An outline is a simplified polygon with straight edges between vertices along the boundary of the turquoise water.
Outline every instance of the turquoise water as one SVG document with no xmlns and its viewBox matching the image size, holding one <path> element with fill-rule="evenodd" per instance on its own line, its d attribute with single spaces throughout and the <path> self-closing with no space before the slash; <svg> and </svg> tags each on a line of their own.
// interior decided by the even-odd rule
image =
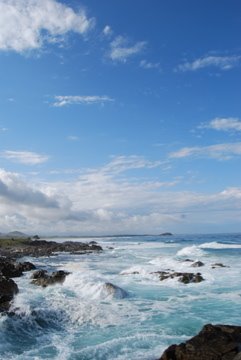
<svg viewBox="0 0 241 360">
<path fill-rule="evenodd" d="M 43 289 L 30 284 L 30 273 L 26 273 L 22 278 L 16 279 L 20 290 L 12 305 L 15 315 L 10 317 L 0 316 L 0 360 L 15 359 L 20 360 L 35 359 L 86 360 L 90 359 L 109 360 L 136 360 L 156 360 L 168 345 L 184 341 L 198 332 L 205 323 L 223 323 L 240 325 L 241 303 L 241 234 L 221 234 L 217 235 L 196 235 L 164 237 L 114 237 L 80 240 L 87 241 L 96 240 L 105 250 L 100 254 L 78 255 L 62 254 L 48 258 L 28 259 L 39 267 L 49 270 L 63 269 L 71 272 L 64 283 Z M 176 279 L 168 279 L 161 282 L 154 272 L 168 269 L 189 272 L 201 272 L 206 281 L 201 283 L 184 285 Z M 126 291 L 128 295 L 124 297 L 122 292 L 110 293 L 105 285 L 108 281 Z M 205 265 L 199 268 L 191 268 L 191 262 L 184 262 L 186 258 L 202 261 Z M 212 269 L 211 264 L 222 263 L 228 267 Z"/>
</svg>

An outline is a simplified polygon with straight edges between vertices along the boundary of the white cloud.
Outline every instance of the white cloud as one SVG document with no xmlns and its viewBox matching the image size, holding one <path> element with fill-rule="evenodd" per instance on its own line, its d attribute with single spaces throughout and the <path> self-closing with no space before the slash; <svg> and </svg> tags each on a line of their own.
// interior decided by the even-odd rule
<svg viewBox="0 0 241 360">
<path fill-rule="evenodd" d="M 8 129 L 4 127 L 0 127 L 0 132 L 6 132 Z"/>
<path fill-rule="evenodd" d="M 186 71 L 195 71 L 203 68 L 210 67 L 215 67 L 221 70 L 229 70 L 239 65 L 241 60 L 241 56 L 236 55 L 230 56 L 214 56 L 208 55 L 210 56 L 206 56 L 197 59 L 192 62 L 186 62 L 182 64 L 180 64 L 177 68 L 177 70 L 185 72 Z"/>
<path fill-rule="evenodd" d="M 121 157 L 115 158 L 108 164 L 99 169 L 82 170 L 82 174 L 72 180 L 66 181 L 36 181 L 32 184 L 30 180 L 17 174 L 0 170 L 0 228 L 4 231 L 18 229 L 27 233 L 31 232 L 52 233 L 100 234 L 127 233 L 157 233 L 167 230 L 175 232 L 181 229 L 195 230 L 196 224 L 200 224 L 200 228 L 210 222 L 216 225 L 216 229 L 226 221 L 240 223 L 240 208 L 241 188 L 227 188 L 215 193 L 202 193 L 187 191 L 179 191 L 175 190 L 176 181 L 165 182 L 157 181 L 149 181 L 145 178 L 132 178 L 123 176 L 127 170 L 139 168 L 150 168 L 159 164 L 136 157 Z"/>
<path fill-rule="evenodd" d="M 112 102 L 115 100 L 107 96 L 72 96 L 68 95 L 70 96 L 56 96 L 54 97 L 55 101 L 53 104 L 53 106 L 58 107 L 62 107 L 67 105 L 82 104 L 90 105 L 93 104 L 103 104 L 107 102 Z"/>
<path fill-rule="evenodd" d="M 118 36 L 111 42 L 110 46 L 111 48 L 108 55 L 113 61 L 117 61 L 126 62 L 128 58 L 133 56 L 139 53 L 141 53 L 146 46 L 148 44 L 144 41 L 138 42 L 132 45 L 129 42 L 125 37 L 121 36 Z"/>
<path fill-rule="evenodd" d="M 108 25 L 106 25 L 103 30 L 103 34 L 107 36 L 113 35 L 112 34 L 113 32 L 110 26 Z"/>
<path fill-rule="evenodd" d="M 8 204 L 10 202 L 15 205 L 19 204 L 22 206 L 36 206 L 42 208 L 58 208 L 58 202 L 54 199 L 50 197 L 38 190 L 33 187 L 28 186 L 18 174 L 7 172 L 0 168 L 0 196 L 2 204 L 5 200 Z"/>
<path fill-rule="evenodd" d="M 21 163 L 27 165 L 35 165 L 43 163 L 47 161 L 48 161 L 49 157 L 46 155 L 38 154 L 33 152 L 25 151 L 15 151 L 7 150 L 0 153 L 0 157 L 10 160 L 14 162 Z"/>
<path fill-rule="evenodd" d="M 208 123 L 201 124 L 199 127 L 199 128 L 203 128 L 212 129 L 220 131 L 241 131 L 241 120 L 237 118 L 234 118 L 231 117 L 227 118 L 216 118 L 212 120 Z"/>
<path fill-rule="evenodd" d="M 198 146 L 194 147 L 185 147 L 175 152 L 171 153 L 170 153 L 169 157 L 172 158 L 178 158 L 193 157 L 191 156 L 198 157 L 204 157 L 215 158 L 219 160 L 227 160 L 233 157 L 234 156 L 240 156 L 241 154 L 241 142 L 237 142 L 239 143 L 226 143 L 207 146 L 199 147 Z"/>
<path fill-rule="evenodd" d="M 55 42 L 69 32 L 74 32 L 83 35 L 93 26 L 94 20 L 88 18 L 83 10 L 76 12 L 71 8 L 56 0 L 0 0 L 0 50 L 22 52 L 29 50 L 41 48 L 45 42 Z"/>
<path fill-rule="evenodd" d="M 148 62 L 147 60 L 141 60 L 140 65 L 141 68 L 148 69 L 160 69 L 160 64 L 159 62 L 157 63 Z"/>
</svg>

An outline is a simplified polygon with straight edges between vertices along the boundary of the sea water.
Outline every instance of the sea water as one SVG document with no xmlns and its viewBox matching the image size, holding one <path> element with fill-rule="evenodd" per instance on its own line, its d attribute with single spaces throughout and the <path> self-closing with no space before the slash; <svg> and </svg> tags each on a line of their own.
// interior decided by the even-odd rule
<svg viewBox="0 0 241 360">
<path fill-rule="evenodd" d="M 86 241 L 96 240 L 103 248 L 103 253 L 76 255 L 72 255 L 64 253 L 49 257 L 33 258 L 24 258 L 33 262 L 39 268 L 51 271 L 63 269 L 70 272 L 63 284 L 58 284 L 44 288 L 31 284 L 31 273 L 27 273 L 22 277 L 15 280 L 19 287 L 19 293 L 15 298 L 11 309 L 15 315 L 0 315 L 0 359 L 35 360 L 45 359 L 72 360 L 89 360 L 93 359 L 106 360 L 154 360 L 159 358 L 166 347 L 171 344 L 185 341 L 200 331 L 205 323 L 241 325 L 241 301 L 241 234 L 213 235 L 149 236 L 92 238 L 75 240 Z M 160 281 L 156 271 L 200 272 L 205 280 L 200 283 L 182 284 L 177 278 Z M 126 292 L 109 292 L 104 284 L 112 283 Z M 192 268 L 192 262 L 186 260 L 201 261 L 206 265 L 199 268 Z M 221 263 L 226 266 L 213 268 L 214 263 Z"/>
</svg>

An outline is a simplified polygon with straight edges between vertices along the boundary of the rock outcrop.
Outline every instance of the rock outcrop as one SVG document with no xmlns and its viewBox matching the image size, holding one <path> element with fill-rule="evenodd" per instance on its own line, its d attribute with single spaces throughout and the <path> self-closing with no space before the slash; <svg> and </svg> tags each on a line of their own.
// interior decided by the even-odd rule
<svg viewBox="0 0 241 360">
<path fill-rule="evenodd" d="M 162 281 L 168 279 L 178 278 L 178 281 L 183 283 L 185 284 L 194 283 L 198 283 L 204 281 L 204 279 L 200 273 L 197 273 L 177 272 L 159 271 L 154 273 L 157 274 L 158 274 L 160 281 Z"/>
<path fill-rule="evenodd" d="M 9 309 L 11 300 L 13 299 L 14 295 L 18 293 L 18 287 L 16 283 L 11 279 L 8 278 L 4 276 L 0 276 L 0 312 L 5 311 L 6 311 Z"/>
<path fill-rule="evenodd" d="M 58 283 L 63 283 L 66 277 L 69 273 L 62 270 L 57 271 L 50 274 L 45 270 L 36 270 L 32 275 L 32 283 L 39 286 L 45 287 Z"/>
<path fill-rule="evenodd" d="M 241 326 L 219 325 L 213 325 L 209 324 L 204 326 L 200 333 L 189 340 L 185 343 L 181 343 L 180 345 L 172 345 L 167 349 L 164 352 L 159 360 L 241 360 Z"/>
</svg>

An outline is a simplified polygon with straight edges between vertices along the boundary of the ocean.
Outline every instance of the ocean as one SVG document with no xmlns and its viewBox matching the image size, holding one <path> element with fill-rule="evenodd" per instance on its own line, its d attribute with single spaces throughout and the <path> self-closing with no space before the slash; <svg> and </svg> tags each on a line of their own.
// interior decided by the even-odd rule
<svg viewBox="0 0 241 360">
<path fill-rule="evenodd" d="M 199 332 L 206 323 L 241 325 L 241 234 L 215 234 L 211 235 L 199 235 L 112 237 L 75 239 L 81 241 L 97 241 L 105 250 L 100 254 L 71 255 L 64 253 L 49 257 L 24 259 L 34 263 L 37 267 L 52 271 L 63 269 L 70 272 L 64 283 L 42 288 L 30 283 L 31 273 L 26 273 L 23 277 L 14 279 L 17 283 L 20 290 L 12 305 L 15 316 L 0 315 L 0 360 L 38 360 L 42 359 L 75 360 L 154 360 L 160 357 L 163 351 L 171 344 L 185 341 Z M 176 277 L 160 281 L 157 271 L 182 272 L 200 272 L 205 280 L 199 283 L 182 284 Z M 121 288 L 113 292 L 108 290 L 105 283 L 111 283 Z M 188 259 L 205 263 L 202 267 L 194 268 Z M 225 267 L 212 265 L 222 263 Z"/>
</svg>

